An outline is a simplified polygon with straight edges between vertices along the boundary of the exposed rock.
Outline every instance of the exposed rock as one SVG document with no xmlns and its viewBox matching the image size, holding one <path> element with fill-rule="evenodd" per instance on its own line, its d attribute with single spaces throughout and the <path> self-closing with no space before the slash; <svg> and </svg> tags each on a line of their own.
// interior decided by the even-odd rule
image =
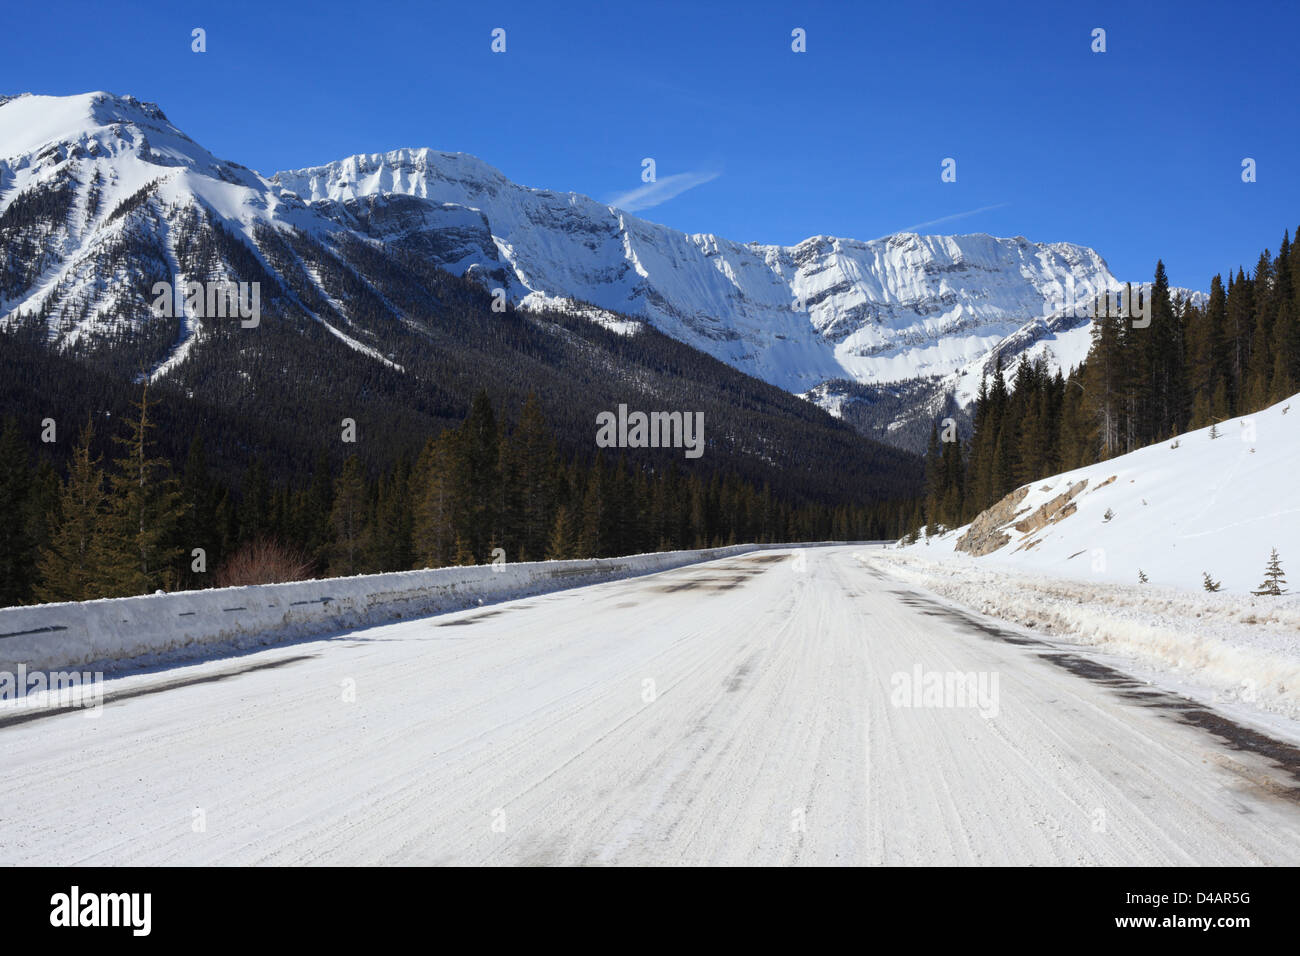
<svg viewBox="0 0 1300 956">
<path fill-rule="evenodd" d="M 1072 485 L 1064 492 L 1055 496 L 1026 516 L 1025 510 L 1016 510 L 1031 489 L 1026 485 L 1016 490 L 976 517 L 965 534 L 955 544 L 956 550 L 964 551 L 974 556 L 984 556 L 1000 549 L 1012 540 L 1011 531 L 1019 532 L 1023 541 L 1017 550 L 1032 548 L 1039 540 L 1025 541 L 1041 529 L 1064 519 L 1078 510 L 1074 500 L 1089 484 L 1085 479 Z"/>
<path fill-rule="evenodd" d="M 983 556 L 999 549 L 1010 540 L 1010 536 L 1002 529 L 1022 514 L 1015 509 L 1029 492 L 1028 486 L 1024 486 L 1007 495 L 993 506 L 976 517 L 966 532 L 955 544 L 956 550 L 968 552 L 974 556 Z"/>
<path fill-rule="evenodd" d="M 1015 530 L 1025 535 L 1031 534 L 1074 513 L 1078 509 L 1072 500 L 1087 487 L 1088 481 L 1085 479 L 1070 486 L 1068 490 L 1047 501 L 1026 518 L 1014 524 Z"/>
</svg>

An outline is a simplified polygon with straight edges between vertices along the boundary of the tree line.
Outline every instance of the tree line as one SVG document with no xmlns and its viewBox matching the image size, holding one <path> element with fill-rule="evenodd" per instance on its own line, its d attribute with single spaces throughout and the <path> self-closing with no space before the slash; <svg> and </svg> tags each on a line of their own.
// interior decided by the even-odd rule
<svg viewBox="0 0 1300 956">
<path fill-rule="evenodd" d="M 1180 434 L 1261 410 L 1295 393 L 1300 384 L 1300 246 L 1285 232 L 1277 254 L 1263 250 L 1253 272 L 1213 276 L 1208 297 L 1200 306 L 1170 291 L 1163 261 L 1158 261 L 1140 320 L 1095 303 L 1089 353 L 1079 368 L 1051 373 L 1044 358 L 1032 361 L 1024 354 L 1009 377 L 998 355 L 990 381 L 986 375 L 974 404 L 972 434 L 965 443 L 933 426 L 926 461 L 926 491 L 910 518 L 909 527 L 959 527 L 1021 485 L 1038 478 L 1101 461 Z"/>
<path fill-rule="evenodd" d="M 897 538 L 911 512 L 911 501 L 848 505 L 799 503 L 731 473 L 686 473 L 672 460 L 664 468 L 604 454 L 564 456 L 535 395 L 527 396 L 512 425 L 481 390 L 461 424 L 429 437 L 416 457 L 400 456 L 390 467 L 377 470 L 353 453 L 336 466 L 322 450 L 306 480 L 276 480 L 254 458 L 236 485 L 212 475 L 201 439 L 195 437 L 179 467 L 156 451 L 153 401 L 147 385 L 104 456 L 93 418 L 81 428 L 64 474 L 32 452 L 13 417 L 0 432 L 0 605 L 126 596 L 171 590 L 492 562 L 588 558 L 749 542 Z"/>
</svg>

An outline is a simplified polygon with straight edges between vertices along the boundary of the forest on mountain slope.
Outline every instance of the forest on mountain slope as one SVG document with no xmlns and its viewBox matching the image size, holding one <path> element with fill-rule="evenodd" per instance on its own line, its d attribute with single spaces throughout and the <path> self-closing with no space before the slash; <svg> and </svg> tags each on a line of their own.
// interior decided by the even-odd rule
<svg viewBox="0 0 1300 956">
<path fill-rule="evenodd" d="M 959 527 L 1026 482 L 1108 459 L 1181 434 L 1262 410 L 1300 390 L 1300 246 L 1285 231 L 1276 255 L 1265 248 L 1249 275 L 1241 267 L 1227 281 L 1215 274 L 1203 308 L 1171 295 L 1163 261 L 1158 261 L 1149 295 L 1149 326 L 1096 302 L 1089 355 L 1078 369 L 1051 374 L 1041 357 L 1036 363 L 1023 356 L 1008 378 L 999 356 L 992 380 L 984 380 L 973 408 L 974 431 L 968 442 L 941 440 L 941 422 L 933 424 L 926 460 L 926 491 L 908 522 L 913 530 Z"/>
<path fill-rule="evenodd" d="M 923 477 L 920 457 L 865 439 L 820 409 L 646 327 L 625 336 L 571 313 L 492 312 L 489 295 L 473 283 L 429 269 L 430 300 L 415 331 L 373 318 L 378 342 L 402 369 L 360 355 L 318 324 L 273 311 L 252 334 L 237 323 L 213 324 L 186 360 L 146 389 L 126 374 L 126 356 L 139 355 L 130 324 L 88 352 L 53 349 L 39 316 L 25 316 L 0 334 L 0 401 L 7 419 L 0 441 L 0 604 L 83 599 L 184 588 L 487 562 L 604 556 L 732 542 L 897 537 Z M 705 454 L 689 460 L 680 449 L 598 449 L 595 416 L 622 403 L 643 410 L 703 413 Z"/>
</svg>

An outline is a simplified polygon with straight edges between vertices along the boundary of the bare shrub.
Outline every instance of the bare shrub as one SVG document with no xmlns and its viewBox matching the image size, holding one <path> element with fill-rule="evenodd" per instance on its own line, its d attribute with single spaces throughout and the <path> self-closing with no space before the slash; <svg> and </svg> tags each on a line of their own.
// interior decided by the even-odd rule
<svg viewBox="0 0 1300 956">
<path fill-rule="evenodd" d="M 260 538 L 241 545 L 215 573 L 215 585 L 221 587 L 256 585 L 304 580 L 312 577 L 312 563 L 305 554 L 268 538 Z"/>
</svg>

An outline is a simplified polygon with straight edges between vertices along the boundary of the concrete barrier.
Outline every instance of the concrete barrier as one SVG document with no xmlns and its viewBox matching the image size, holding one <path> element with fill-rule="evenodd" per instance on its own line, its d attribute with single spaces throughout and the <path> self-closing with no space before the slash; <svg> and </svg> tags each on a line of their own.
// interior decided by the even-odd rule
<svg viewBox="0 0 1300 956">
<path fill-rule="evenodd" d="M 34 671 L 137 658 L 210 645 L 227 645 L 239 649 L 418 617 L 676 568 L 772 547 L 750 544 L 703 550 L 654 553 L 616 558 L 459 567 L 153 595 L 0 609 L 0 670 L 14 671 L 21 664 Z"/>
</svg>

